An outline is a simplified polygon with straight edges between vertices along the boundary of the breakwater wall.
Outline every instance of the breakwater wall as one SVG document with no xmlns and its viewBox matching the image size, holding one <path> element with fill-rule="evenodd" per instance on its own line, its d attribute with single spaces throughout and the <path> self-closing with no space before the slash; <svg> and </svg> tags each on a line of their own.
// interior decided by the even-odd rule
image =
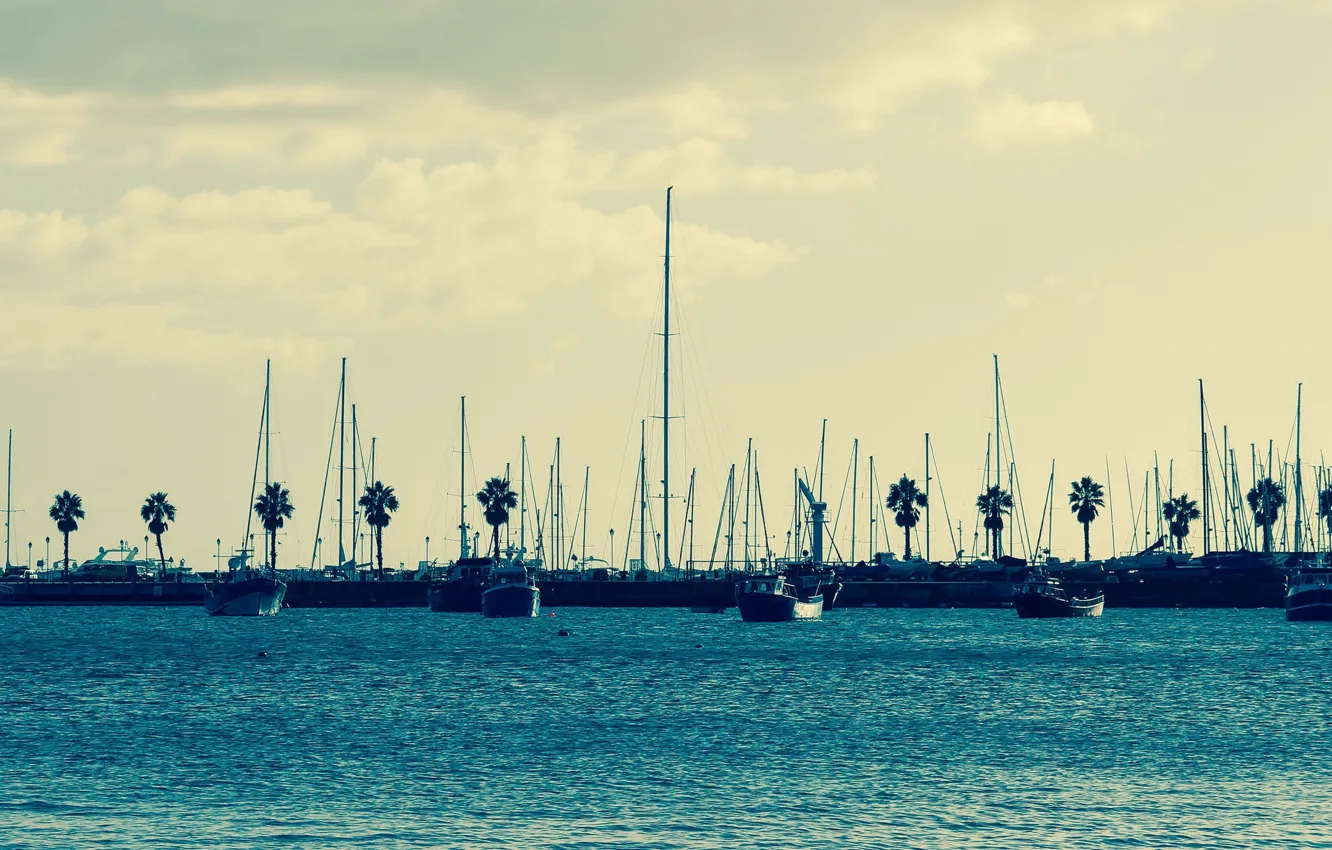
<svg viewBox="0 0 1332 850">
<path fill-rule="evenodd" d="M 1104 589 L 1107 608 L 1280 608 L 1284 606 L 1285 578 L 1279 575 L 1197 575 L 1172 580 L 1158 579 L 1100 584 L 1069 584 L 1074 594 L 1083 595 Z M 543 607 L 714 607 L 734 605 L 733 583 L 726 580 L 662 581 L 559 581 L 540 582 Z M 20 581 L 0 583 L 0 605 L 100 606 L 105 605 L 168 606 L 202 606 L 204 582 L 112 582 Z M 1010 605 L 1013 585 L 1006 581 L 898 581 L 846 582 L 838 599 L 837 608 L 998 608 Z M 292 608 L 409 608 L 426 606 L 428 581 L 330 581 L 290 580 L 285 605 Z"/>
</svg>

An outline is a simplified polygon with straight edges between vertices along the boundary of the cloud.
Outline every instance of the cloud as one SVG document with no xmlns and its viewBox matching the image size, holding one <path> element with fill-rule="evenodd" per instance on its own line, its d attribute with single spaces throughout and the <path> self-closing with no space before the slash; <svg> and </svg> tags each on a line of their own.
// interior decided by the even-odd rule
<svg viewBox="0 0 1332 850">
<path fill-rule="evenodd" d="M 367 172 L 352 203 L 339 206 L 308 191 L 262 187 L 229 193 L 212 191 L 173 195 L 151 185 L 132 189 L 103 217 L 0 209 L 0 274 L 6 279 L 6 311 L 10 327 L 0 358 L 26 361 L 39 351 L 47 365 L 96 349 L 103 356 L 169 356 L 186 344 L 204 360 L 284 342 L 296 358 L 369 330 L 436 329 L 521 311 L 549 292 L 580 298 L 585 308 L 616 312 L 645 310 L 652 293 L 638 284 L 655 276 L 663 224 L 658 212 L 641 205 L 603 211 L 579 200 L 584 180 L 603 180 L 608 164 L 581 154 L 564 139 L 499 152 L 491 162 L 455 162 L 428 169 L 420 158 L 382 159 Z M 798 249 L 684 222 L 676 231 L 690 250 L 692 277 L 698 286 L 762 276 L 798 258 Z M 165 345 L 100 346 L 96 325 L 111 319 L 123 327 L 144 328 Z M 57 347 L 48 338 L 53 328 L 61 328 Z"/>
<path fill-rule="evenodd" d="M 982 103 L 976 116 L 974 131 L 977 138 L 982 144 L 994 148 L 1003 148 L 1015 145 L 1049 142 L 1060 142 L 1093 135 L 1096 129 L 1094 120 L 1080 101 L 1048 101 L 1029 103 L 1012 94 L 1007 94 L 999 98 Z"/>
</svg>

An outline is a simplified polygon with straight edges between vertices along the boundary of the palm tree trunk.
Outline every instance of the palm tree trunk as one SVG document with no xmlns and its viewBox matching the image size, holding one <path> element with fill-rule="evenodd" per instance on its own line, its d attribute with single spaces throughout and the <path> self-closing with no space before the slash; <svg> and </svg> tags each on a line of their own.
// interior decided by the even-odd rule
<svg viewBox="0 0 1332 850">
<path fill-rule="evenodd" d="M 69 532 L 63 532 L 64 548 L 64 577 L 68 580 L 69 572 Z"/>
<path fill-rule="evenodd" d="M 1002 555 L 1002 528 L 995 528 L 995 535 L 996 540 L 995 545 L 995 560 L 997 561 Z"/>
<path fill-rule="evenodd" d="M 1090 561 L 1089 529 L 1090 525 L 1088 522 L 1084 522 L 1084 561 Z"/>
<path fill-rule="evenodd" d="M 166 561 L 164 553 L 161 534 L 156 534 L 156 539 L 157 547 L 159 551 L 159 576 L 163 581 L 165 578 L 165 569 Z"/>
<path fill-rule="evenodd" d="M 378 576 L 381 581 L 384 577 L 383 555 L 382 526 L 376 526 L 375 530 L 378 570 Z"/>
<path fill-rule="evenodd" d="M 1269 523 L 1264 522 L 1263 527 L 1263 541 L 1264 553 L 1271 553 L 1271 528 Z"/>
<path fill-rule="evenodd" d="M 910 560 L 911 556 L 911 552 L 910 527 L 904 527 L 905 556 L 905 560 Z"/>
<path fill-rule="evenodd" d="M 492 558 L 498 559 L 499 555 L 499 544 L 498 531 L 499 525 L 492 526 L 493 544 L 492 553 L 493 551 Z"/>
<path fill-rule="evenodd" d="M 276 540 L 276 533 L 274 531 L 269 534 L 270 540 L 270 566 L 276 576 L 277 557 Z"/>
</svg>

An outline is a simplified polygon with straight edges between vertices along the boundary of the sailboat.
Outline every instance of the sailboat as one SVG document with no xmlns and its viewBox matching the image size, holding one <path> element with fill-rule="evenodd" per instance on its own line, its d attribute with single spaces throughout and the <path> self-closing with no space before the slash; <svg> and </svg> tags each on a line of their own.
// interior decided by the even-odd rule
<svg viewBox="0 0 1332 850">
<path fill-rule="evenodd" d="M 229 561 L 229 574 L 217 581 L 205 583 L 204 610 L 211 616 L 274 616 L 280 611 L 288 586 L 279 579 L 271 564 L 261 568 L 252 567 L 248 561 L 254 551 L 243 546 Z M 257 474 L 261 451 L 264 459 L 265 482 L 270 479 L 269 472 L 271 360 L 266 367 L 266 381 L 260 431 L 260 444 L 256 451 L 255 470 L 247 513 L 245 540 L 251 539 L 249 533 Z"/>
<path fill-rule="evenodd" d="M 494 562 L 489 557 L 473 557 L 466 518 L 467 493 L 466 480 L 467 428 L 465 396 L 461 400 L 460 431 L 460 483 L 459 487 L 460 509 L 460 546 L 458 559 L 451 564 L 443 577 L 432 577 L 427 596 L 429 609 L 434 612 L 455 613 L 479 613 L 483 612 L 482 595 L 486 588 Z"/>
</svg>

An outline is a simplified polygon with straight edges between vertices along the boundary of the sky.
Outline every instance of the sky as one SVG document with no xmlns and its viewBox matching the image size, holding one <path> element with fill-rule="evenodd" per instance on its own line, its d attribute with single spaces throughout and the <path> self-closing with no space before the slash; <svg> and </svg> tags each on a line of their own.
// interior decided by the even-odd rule
<svg viewBox="0 0 1332 850">
<path fill-rule="evenodd" d="M 838 553 L 849 555 L 851 441 L 858 440 L 856 558 L 869 554 L 869 457 L 882 489 L 904 472 L 924 482 L 924 433 L 934 444 L 933 557 L 959 520 L 970 552 L 993 415 L 993 356 L 998 354 L 1019 481 L 1033 542 L 1054 461 L 1053 553 L 1081 558 L 1081 530 L 1067 508 L 1068 482 L 1087 474 L 1109 485 L 1110 504 L 1091 530 L 1093 556 L 1130 549 L 1145 476 L 1159 467 L 1163 494 L 1201 491 L 1198 379 L 1219 441 L 1225 425 L 1247 488 L 1253 451 L 1293 460 L 1297 384 L 1303 384 L 1301 442 L 1305 482 L 1315 480 L 1332 408 L 1322 362 L 1332 150 L 1332 5 L 1314 0 L 1158 2 L 597 2 L 135 2 L 70 4 L 0 0 L 0 427 L 13 428 L 13 561 L 43 558 L 51 495 L 67 488 L 82 495 L 88 515 L 72 544 L 75 559 L 145 534 L 137 509 L 148 492 L 166 490 L 180 512 L 165 548 L 202 571 L 243 540 L 267 360 L 272 359 L 272 477 L 290 488 L 297 512 L 281 540 L 280 567 L 311 563 L 316 539 L 339 533 L 319 512 L 342 356 L 361 435 L 375 440 L 375 471 L 403 502 L 385 536 L 388 565 L 457 554 L 458 493 L 517 466 L 523 436 L 542 503 L 558 436 L 569 533 L 588 477 L 588 554 L 624 562 L 642 423 L 646 419 L 650 488 L 660 492 L 660 325 L 665 189 L 672 189 L 673 330 L 671 536 L 679 542 L 690 469 L 695 471 L 695 557 L 709 557 L 729 467 L 756 449 L 768 531 L 780 555 L 793 502 L 792 470 L 813 470 L 827 419 L 825 498 L 836 512 Z M 459 486 L 459 399 L 466 395 L 470 435 L 464 485 Z"/>
</svg>

